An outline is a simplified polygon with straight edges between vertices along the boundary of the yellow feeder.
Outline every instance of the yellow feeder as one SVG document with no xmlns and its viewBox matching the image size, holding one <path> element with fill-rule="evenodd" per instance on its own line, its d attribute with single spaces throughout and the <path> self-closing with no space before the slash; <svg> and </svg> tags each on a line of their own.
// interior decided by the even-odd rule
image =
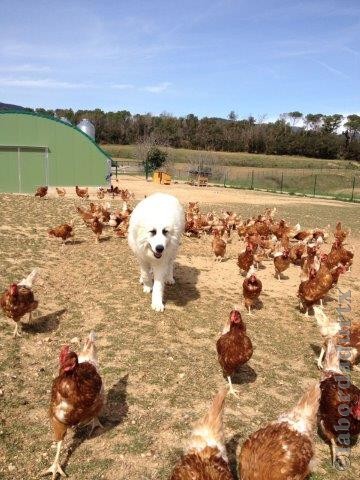
<svg viewBox="0 0 360 480">
<path fill-rule="evenodd" d="M 156 183 L 166 185 L 170 185 L 171 183 L 171 176 L 165 172 L 158 171 L 153 173 L 153 179 L 154 183 Z"/>
</svg>

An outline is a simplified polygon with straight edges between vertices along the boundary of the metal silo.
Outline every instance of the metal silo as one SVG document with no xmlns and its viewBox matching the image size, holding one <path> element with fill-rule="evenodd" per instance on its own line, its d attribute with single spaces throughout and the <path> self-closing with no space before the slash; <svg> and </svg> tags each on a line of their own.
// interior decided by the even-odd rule
<svg viewBox="0 0 360 480">
<path fill-rule="evenodd" d="M 65 117 L 60 117 L 60 120 L 63 122 L 71 125 L 71 124 L 70 120 Z"/>
<path fill-rule="evenodd" d="M 95 128 L 94 126 L 88 119 L 84 118 L 77 124 L 77 128 L 81 130 L 94 140 L 95 140 Z"/>
</svg>

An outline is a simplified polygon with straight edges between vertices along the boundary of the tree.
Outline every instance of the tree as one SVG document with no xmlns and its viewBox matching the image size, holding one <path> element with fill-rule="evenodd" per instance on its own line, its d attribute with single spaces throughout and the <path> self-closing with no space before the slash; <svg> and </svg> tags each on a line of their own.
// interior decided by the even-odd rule
<svg viewBox="0 0 360 480">
<path fill-rule="evenodd" d="M 336 133 L 336 132 L 340 126 L 343 119 L 343 116 L 339 114 L 334 114 L 332 115 L 324 115 L 322 118 L 323 123 L 322 126 L 322 130 L 326 133 Z"/>
<path fill-rule="evenodd" d="M 299 120 L 303 118 L 303 114 L 301 112 L 297 111 L 292 111 L 294 112 L 290 112 L 286 115 L 292 120 L 292 126 L 296 126 L 295 125 Z"/>
<path fill-rule="evenodd" d="M 345 123 L 345 127 L 347 127 L 351 136 L 351 139 L 353 139 L 357 136 L 360 135 L 360 116 L 355 114 L 347 116 L 347 122 Z"/>
<path fill-rule="evenodd" d="M 323 115 L 321 114 L 307 114 L 305 117 L 305 122 L 306 126 L 312 130 L 319 130 L 321 126 Z"/>
<path fill-rule="evenodd" d="M 167 153 L 159 149 L 158 147 L 152 146 L 149 150 L 146 157 L 145 162 L 143 162 L 144 167 L 145 171 L 146 174 L 151 173 L 161 167 L 166 161 L 167 157 Z"/>
<path fill-rule="evenodd" d="M 232 121 L 236 121 L 238 117 L 237 116 L 234 110 L 231 110 L 229 114 L 228 115 L 228 119 Z"/>
</svg>

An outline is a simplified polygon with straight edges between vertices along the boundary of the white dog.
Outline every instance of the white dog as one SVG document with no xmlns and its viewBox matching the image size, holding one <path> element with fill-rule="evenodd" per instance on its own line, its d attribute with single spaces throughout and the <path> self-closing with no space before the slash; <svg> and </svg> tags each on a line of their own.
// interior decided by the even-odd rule
<svg viewBox="0 0 360 480">
<path fill-rule="evenodd" d="M 155 193 L 141 201 L 136 207 L 132 213 L 129 225 L 128 244 L 139 260 L 141 273 L 140 279 L 144 292 L 148 293 L 152 291 L 152 308 L 156 311 L 164 311 L 163 298 L 164 284 L 174 284 L 173 265 L 184 229 L 184 211 L 178 199 L 171 195 L 160 193 Z"/>
</svg>

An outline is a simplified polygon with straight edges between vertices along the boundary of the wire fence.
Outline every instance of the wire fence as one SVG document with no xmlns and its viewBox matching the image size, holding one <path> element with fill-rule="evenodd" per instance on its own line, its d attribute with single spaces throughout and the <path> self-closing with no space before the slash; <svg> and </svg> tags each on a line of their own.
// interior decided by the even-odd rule
<svg viewBox="0 0 360 480">
<path fill-rule="evenodd" d="M 322 197 L 354 202 L 360 202 L 360 172 L 352 170 L 326 169 L 291 169 L 269 168 L 231 167 L 213 168 L 211 174 L 208 178 L 208 183 L 228 187 L 304 196 Z M 113 168 L 113 174 L 145 175 L 143 166 L 139 163 L 131 162 L 127 163 L 123 162 L 117 169 Z M 190 181 L 191 177 L 184 163 L 184 169 L 172 168 L 170 172 L 174 181 Z"/>
<path fill-rule="evenodd" d="M 229 187 L 295 195 L 318 197 L 323 197 L 348 201 L 356 202 L 360 201 L 360 173 L 351 171 L 327 170 L 319 170 L 281 169 L 259 168 L 255 169 L 245 168 L 236 169 L 213 172 L 207 181 L 211 184 L 221 185 L 225 187 Z M 175 174 L 175 179 L 180 180 L 188 180 L 186 172 L 178 170 Z"/>
</svg>

